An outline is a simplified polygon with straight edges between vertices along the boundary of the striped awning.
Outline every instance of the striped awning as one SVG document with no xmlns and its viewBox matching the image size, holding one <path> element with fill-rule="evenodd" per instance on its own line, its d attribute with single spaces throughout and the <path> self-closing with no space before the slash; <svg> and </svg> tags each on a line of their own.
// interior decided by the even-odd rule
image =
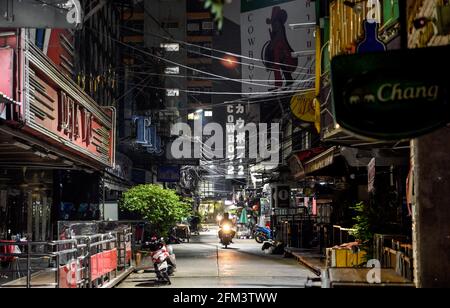
<svg viewBox="0 0 450 308">
<path fill-rule="evenodd" d="M 334 153 L 336 149 L 336 147 L 334 146 L 311 159 L 305 163 L 305 174 L 309 174 L 316 171 L 326 167 L 332 165 L 334 161 Z"/>
</svg>

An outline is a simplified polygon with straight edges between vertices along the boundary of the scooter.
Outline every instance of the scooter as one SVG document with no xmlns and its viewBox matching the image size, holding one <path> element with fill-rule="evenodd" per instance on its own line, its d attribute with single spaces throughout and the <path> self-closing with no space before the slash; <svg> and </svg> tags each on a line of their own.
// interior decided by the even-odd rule
<svg viewBox="0 0 450 308">
<path fill-rule="evenodd" d="M 150 251 L 152 260 L 157 278 L 159 282 L 166 282 L 171 285 L 170 277 L 174 272 L 176 268 L 176 259 L 172 246 L 166 245 L 163 239 L 152 238 L 151 242 L 145 243 L 143 249 L 147 249 Z"/>
<path fill-rule="evenodd" d="M 270 228 L 257 226 L 253 233 L 253 236 L 256 242 L 261 244 L 262 243 L 271 239 L 272 239 L 272 231 L 269 229 Z"/>
<path fill-rule="evenodd" d="M 232 243 L 233 235 L 233 231 L 231 225 L 227 224 L 224 224 L 221 228 L 219 233 L 221 236 L 220 235 L 221 244 L 226 248 Z"/>
</svg>

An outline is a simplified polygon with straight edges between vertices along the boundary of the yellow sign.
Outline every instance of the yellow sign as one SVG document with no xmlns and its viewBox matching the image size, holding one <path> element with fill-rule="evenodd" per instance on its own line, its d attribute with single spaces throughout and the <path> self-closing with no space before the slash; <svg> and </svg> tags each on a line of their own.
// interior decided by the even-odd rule
<svg viewBox="0 0 450 308">
<path fill-rule="evenodd" d="M 316 96 L 315 91 L 310 92 L 302 93 L 294 95 L 291 100 L 291 110 L 294 115 L 301 120 L 307 122 L 316 122 L 316 109 L 314 105 L 314 100 Z"/>
<path fill-rule="evenodd" d="M 321 131 L 321 105 L 320 101 L 316 98 L 314 99 L 315 115 L 315 127 L 318 133 L 322 132 Z"/>
</svg>

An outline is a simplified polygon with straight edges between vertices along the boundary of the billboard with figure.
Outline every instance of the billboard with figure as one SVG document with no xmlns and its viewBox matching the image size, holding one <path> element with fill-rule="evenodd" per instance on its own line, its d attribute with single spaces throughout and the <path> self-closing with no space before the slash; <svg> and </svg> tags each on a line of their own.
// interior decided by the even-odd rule
<svg viewBox="0 0 450 308">
<path fill-rule="evenodd" d="M 242 78 L 247 81 L 243 84 L 242 93 L 248 93 L 263 94 L 269 91 L 285 89 L 296 89 L 309 88 L 313 86 L 313 82 L 304 82 L 314 77 L 315 43 L 314 39 L 315 15 L 315 4 L 310 0 L 263 0 L 257 1 L 241 0 L 241 39 L 243 59 L 242 70 Z M 300 28 L 292 29 L 290 24 L 303 24 Z"/>
</svg>

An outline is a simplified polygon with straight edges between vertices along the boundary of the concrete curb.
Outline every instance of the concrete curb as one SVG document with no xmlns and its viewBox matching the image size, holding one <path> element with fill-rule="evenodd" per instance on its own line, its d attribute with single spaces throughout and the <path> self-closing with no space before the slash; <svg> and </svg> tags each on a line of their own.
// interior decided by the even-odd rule
<svg viewBox="0 0 450 308">
<path fill-rule="evenodd" d="M 288 248 L 285 248 L 285 253 L 295 258 L 298 262 L 306 267 L 315 274 L 315 275 L 320 277 L 322 274 L 322 269 L 316 266 L 311 263 L 304 257 L 299 253 L 294 252 Z"/>
<path fill-rule="evenodd" d="M 135 268 L 136 267 L 132 266 L 131 267 L 127 269 L 122 273 L 111 281 L 100 287 L 101 288 L 105 289 L 109 288 L 113 288 L 125 279 L 133 272 L 134 272 Z"/>
</svg>

